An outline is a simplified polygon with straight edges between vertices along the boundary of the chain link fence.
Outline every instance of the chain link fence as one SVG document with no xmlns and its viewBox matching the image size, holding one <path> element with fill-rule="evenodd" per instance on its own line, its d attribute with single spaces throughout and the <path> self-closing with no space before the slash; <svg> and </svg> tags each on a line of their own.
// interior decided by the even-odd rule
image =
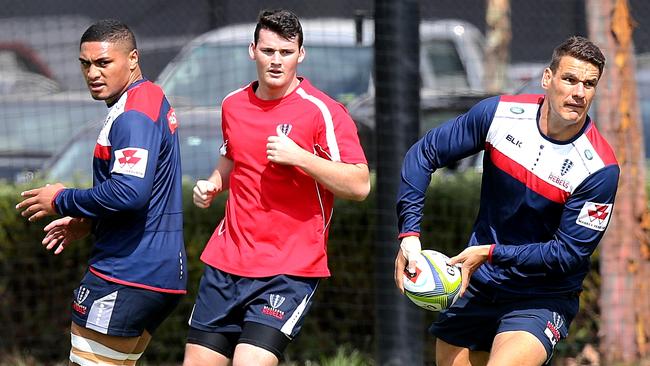
<svg viewBox="0 0 650 366">
<path fill-rule="evenodd" d="M 298 69 L 316 86 L 346 105 L 354 119 L 372 168 L 381 157 L 382 147 L 375 144 L 374 87 L 383 81 L 373 77 L 374 0 L 290 1 L 189 0 L 177 3 L 159 0 L 92 2 L 75 0 L 47 1 L 4 0 L 0 18 L 0 192 L 10 192 L 12 186 L 26 187 L 40 182 L 61 180 L 83 186 L 90 183 L 92 149 L 107 107 L 103 102 L 92 100 L 84 84 L 77 59 L 80 36 L 89 25 L 100 18 L 117 18 L 129 25 L 136 35 L 143 74 L 162 86 L 176 110 L 181 128 L 183 171 L 188 183 L 208 175 L 215 165 L 221 140 L 219 102 L 227 93 L 255 79 L 255 68 L 247 52 L 259 10 L 284 6 L 300 15 L 305 32 L 306 61 Z M 68 332 L 70 295 L 84 272 L 88 251 L 80 248 L 55 258 L 42 250 L 37 239 L 42 228 L 13 217 L 11 204 L 7 203 L 0 221 L 0 319 L 5 325 L 0 341 L 0 364 L 63 364 L 69 344 Z M 334 217 L 341 217 L 330 233 L 330 264 L 334 278 L 324 281 L 300 338 L 288 348 L 286 364 L 322 363 L 339 352 L 360 353 L 359 364 L 372 364 L 378 338 L 392 335 L 376 333 L 376 309 L 382 305 L 373 280 L 373 242 L 377 215 L 394 212 L 377 212 L 373 202 L 360 205 L 339 202 Z M 486 8 L 485 0 L 420 1 L 420 54 L 406 54 L 402 57 L 420 57 L 420 80 L 412 80 L 413 87 L 421 86 L 421 132 L 463 111 L 484 96 L 483 55 Z M 587 35 L 585 2 L 579 0 L 511 1 L 512 38 L 507 82 L 502 91 L 510 94 L 537 82 L 554 46 L 571 34 Z M 451 256 L 465 245 L 477 203 L 478 181 L 473 172 L 481 163 L 476 157 L 442 173 L 438 185 L 452 185 L 461 192 L 441 190 L 442 194 L 466 196 L 467 200 L 439 199 L 437 211 L 426 211 L 435 218 L 424 225 L 423 237 Z M 179 364 L 182 358 L 187 321 L 202 269 L 196 262 L 187 298 L 164 324 L 145 355 L 144 364 Z M 560 346 L 556 364 L 565 364 L 562 358 L 585 358 L 585 345 L 598 345 L 598 282 L 597 259 L 587 280 L 580 313 L 571 330 L 571 337 Z M 650 2 L 635 0 L 629 3 L 637 23 L 635 42 L 639 60 L 638 79 L 644 123 L 650 123 L 650 84 L 645 84 L 650 43 Z M 189 254 L 196 260 L 223 211 L 189 213 L 192 232 L 185 231 Z M 434 315 L 427 312 L 418 337 L 424 337 L 424 364 L 434 365 L 433 339 L 425 330 Z M 395 197 L 372 197 L 368 199 L 394 201 Z M 453 40 L 463 38 L 463 45 Z"/>
</svg>

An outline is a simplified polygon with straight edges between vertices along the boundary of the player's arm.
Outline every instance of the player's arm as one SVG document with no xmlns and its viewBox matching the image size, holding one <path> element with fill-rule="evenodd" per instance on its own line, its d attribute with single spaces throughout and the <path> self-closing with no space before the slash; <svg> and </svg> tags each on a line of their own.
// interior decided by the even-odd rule
<svg viewBox="0 0 650 366">
<path fill-rule="evenodd" d="M 219 160 L 215 169 L 208 179 L 197 181 L 193 190 L 193 201 L 196 206 L 202 208 L 206 208 L 210 206 L 212 201 L 216 195 L 229 189 L 230 174 L 233 168 L 233 161 L 222 155 Z"/>
<path fill-rule="evenodd" d="M 144 115 L 135 111 L 130 111 L 122 114 L 113 122 L 109 138 L 111 142 L 110 178 L 90 189 L 65 189 L 60 192 L 54 201 L 57 210 L 59 214 L 75 217 L 95 218 L 109 216 L 122 211 L 136 211 L 145 207 L 151 197 L 162 137 L 154 122 Z"/>
<path fill-rule="evenodd" d="M 366 198 L 370 191 L 369 169 L 358 139 L 357 131 L 354 123 L 345 109 L 342 105 L 337 104 L 328 108 L 332 120 L 328 122 L 321 118 L 316 120 L 316 129 L 314 146 L 310 146 L 310 151 L 304 149 L 287 136 L 278 128 L 275 135 L 268 138 L 266 148 L 267 158 L 271 163 L 296 166 L 313 178 L 336 196 L 340 198 L 360 201 Z M 325 152 L 324 146 L 329 147 L 329 151 Z"/>
<path fill-rule="evenodd" d="M 492 97 L 479 102 L 466 113 L 446 122 L 440 126 L 429 131 L 409 149 L 404 158 L 401 173 L 401 182 L 399 187 L 396 208 L 398 217 L 399 239 L 408 236 L 419 236 L 420 226 L 427 189 L 430 183 L 431 176 L 436 170 L 480 151 L 484 149 L 487 133 L 498 103 L 498 97 Z"/>
<path fill-rule="evenodd" d="M 403 291 L 402 277 L 405 268 L 415 271 L 415 260 L 409 260 L 421 251 L 420 237 L 420 226 L 427 189 L 430 183 L 431 175 L 438 169 L 465 157 L 469 156 L 483 149 L 488 129 L 495 112 L 498 101 L 498 97 L 493 97 L 479 102 L 466 113 L 446 122 L 442 125 L 429 131 L 409 149 L 404 159 L 401 174 L 401 180 L 396 207 L 398 218 L 398 223 L 400 246 L 395 262 L 394 280 L 398 288 Z"/>
<path fill-rule="evenodd" d="M 269 136 L 267 146 L 267 157 L 269 161 L 279 164 L 296 166 L 309 175 L 335 195 L 340 198 L 360 201 L 366 198 L 370 190 L 369 170 L 367 164 L 351 164 L 328 160 L 309 152 L 299 146 L 286 135 L 280 134 L 276 136 Z"/>
<path fill-rule="evenodd" d="M 560 276 L 565 277 L 578 271 L 587 270 L 590 258 L 603 236 L 612 214 L 613 205 L 618 183 L 618 179 L 620 171 L 618 165 L 610 165 L 600 170 L 583 182 L 566 203 L 563 210 L 559 227 L 551 241 L 538 243 L 529 243 L 521 245 L 494 245 L 489 256 L 489 261 L 493 264 L 501 266 L 510 266 L 514 267 L 523 274 L 537 274 L 544 273 L 551 276 Z"/>
</svg>

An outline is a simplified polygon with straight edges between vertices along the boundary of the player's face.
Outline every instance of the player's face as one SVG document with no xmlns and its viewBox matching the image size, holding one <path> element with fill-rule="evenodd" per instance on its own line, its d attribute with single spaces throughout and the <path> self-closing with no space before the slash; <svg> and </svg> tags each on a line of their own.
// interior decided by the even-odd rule
<svg viewBox="0 0 650 366">
<path fill-rule="evenodd" d="M 293 82 L 297 82 L 297 65 L 303 60 L 305 52 L 303 47 L 299 47 L 297 37 L 292 40 L 288 40 L 269 30 L 261 28 L 257 44 L 251 43 L 249 50 L 250 56 L 256 63 L 259 86 L 264 93 L 275 98 L 283 96 L 291 91 L 289 87 L 291 86 Z"/>
<path fill-rule="evenodd" d="M 121 43 L 107 42 L 85 42 L 81 44 L 79 59 L 82 73 L 93 98 L 97 100 L 104 100 L 108 104 L 113 103 L 128 87 L 134 81 L 132 79 L 138 63 L 138 55 L 136 49 L 128 50 L 127 46 Z"/>
<path fill-rule="evenodd" d="M 589 62 L 580 60 L 569 56 L 564 56 L 560 60 L 557 70 L 553 73 L 548 67 L 544 72 L 542 80 L 542 87 L 546 90 L 546 94 L 549 104 L 549 118 L 565 124 L 580 124 L 584 122 L 596 92 L 596 87 L 600 76 L 598 67 Z"/>
</svg>

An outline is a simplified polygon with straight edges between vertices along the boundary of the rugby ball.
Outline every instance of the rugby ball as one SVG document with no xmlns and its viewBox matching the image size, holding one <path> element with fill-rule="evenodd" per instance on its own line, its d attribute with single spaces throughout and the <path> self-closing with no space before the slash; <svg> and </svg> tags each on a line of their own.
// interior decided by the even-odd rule
<svg viewBox="0 0 650 366">
<path fill-rule="evenodd" d="M 432 250 L 422 250 L 420 254 L 416 259 L 416 273 L 412 276 L 405 272 L 403 279 L 405 294 L 413 303 L 427 310 L 437 312 L 445 309 L 449 307 L 455 302 L 458 297 L 461 285 L 461 273 L 460 268 L 446 264 L 448 257 L 442 253 Z"/>
</svg>

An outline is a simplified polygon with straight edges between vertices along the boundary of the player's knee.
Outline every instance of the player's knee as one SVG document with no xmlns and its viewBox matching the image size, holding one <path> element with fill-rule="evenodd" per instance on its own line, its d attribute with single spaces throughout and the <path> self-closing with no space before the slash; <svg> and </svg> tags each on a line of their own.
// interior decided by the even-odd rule
<svg viewBox="0 0 650 366">
<path fill-rule="evenodd" d="M 81 366 L 110 365 L 119 365 L 134 366 L 143 353 L 128 353 L 117 351 L 98 342 L 76 334 L 71 334 L 71 349 L 69 358 L 71 363 Z"/>
<path fill-rule="evenodd" d="M 251 344 L 241 343 L 236 346 L 235 355 L 233 359 L 233 366 L 246 366 L 250 365 L 269 366 L 276 366 L 279 362 L 278 356 L 272 352 L 266 349 Z"/>
</svg>

